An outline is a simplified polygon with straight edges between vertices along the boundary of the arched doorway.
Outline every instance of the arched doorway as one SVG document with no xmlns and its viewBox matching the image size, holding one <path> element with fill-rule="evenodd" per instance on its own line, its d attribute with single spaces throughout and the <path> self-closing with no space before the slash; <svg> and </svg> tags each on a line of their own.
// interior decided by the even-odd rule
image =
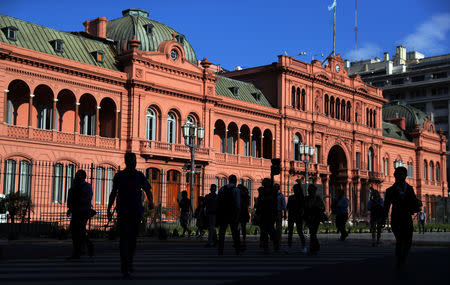
<svg viewBox="0 0 450 285">
<path fill-rule="evenodd" d="M 345 153 L 341 146 L 335 145 L 330 150 L 328 154 L 327 163 L 331 172 L 329 182 L 329 193 L 330 197 L 334 197 L 338 189 L 343 189 L 347 194 L 347 183 L 348 179 L 347 166 L 347 158 Z M 330 203 L 330 199 L 325 202 Z"/>
<path fill-rule="evenodd" d="M 159 169 L 155 168 L 147 168 L 146 171 L 146 175 L 152 188 L 151 190 L 153 198 L 153 202 L 155 206 L 157 206 L 161 203 L 161 199 L 162 193 L 160 192 L 161 188 L 161 172 Z"/>
</svg>

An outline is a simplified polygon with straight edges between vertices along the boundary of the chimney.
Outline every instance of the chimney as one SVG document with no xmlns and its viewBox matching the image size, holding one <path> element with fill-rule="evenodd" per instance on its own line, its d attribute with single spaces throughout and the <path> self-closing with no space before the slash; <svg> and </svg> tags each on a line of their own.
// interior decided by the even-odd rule
<svg viewBox="0 0 450 285">
<path fill-rule="evenodd" d="M 394 57 L 394 65 L 404 65 L 406 61 L 406 47 L 404 46 L 397 46 L 396 49 L 396 53 Z"/>
<path fill-rule="evenodd" d="M 108 20 L 104 17 L 98 17 L 97 19 L 85 21 L 83 24 L 85 27 L 85 32 L 91 35 L 101 38 L 106 38 L 106 27 Z"/>
<path fill-rule="evenodd" d="M 384 54 L 384 60 L 385 62 L 389 61 L 389 54 L 390 53 L 386 52 Z"/>
<path fill-rule="evenodd" d="M 405 131 L 406 129 L 406 121 L 405 117 L 399 117 L 395 118 L 386 119 L 383 121 L 397 125 L 401 130 Z"/>
</svg>

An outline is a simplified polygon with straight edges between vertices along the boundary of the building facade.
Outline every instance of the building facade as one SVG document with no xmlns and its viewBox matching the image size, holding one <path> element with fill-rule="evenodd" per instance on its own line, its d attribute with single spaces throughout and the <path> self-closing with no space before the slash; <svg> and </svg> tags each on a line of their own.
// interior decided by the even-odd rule
<svg viewBox="0 0 450 285">
<path fill-rule="evenodd" d="M 383 191 L 393 183 L 394 167 L 404 164 L 409 170 L 408 180 L 432 212 L 433 197 L 448 196 L 446 178 L 446 137 L 436 131 L 431 119 L 412 107 L 390 106 L 393 116 L 386 116 L 382 106 L 388 101 L 383 98 L 381 90 L 363 82 L 359 76 L 349 76 L 340 55 L 329 58 L 326 67 L 316 60 L 306 63 L 287 56 L 279 56 L 277 62 L 264 66 L 222 73 L 206 59 L 199 61 L 186 37 L 163 24 L 150 19 L 148 12 L 138 9 L 129 9 L 122 12 L 123 17 L 109 21 L 103 17 L 84 22 L 85 32 L 61 32 L 0 14 L 0 84 L 2 88 L 0 114 L 3 122 L 0 126 L 2 173 L 0 183 L 5 194 L 17 191 L 28 193 L 37 203 L 64 208 L 65 197 L 75 170 L 86 165 L 94 190 L 94 205 L 105 208 L 113 174 L 123 166 L 123 154 L 129 150 L 138 155 L 138 168 L 144 171 L 152 184 L 155 201 L 172 211 L 170 217 L 176 217 L 178 195 L 181 190 L 190 190 L 189 177 L 183 170 L 190 159 L 189 149 L 185 146 L 180 127 L 186 123 L 205 127 L 205 136 L 196 152 L 196 163 L 199 167 L 195 180 L 195 196 L 207 193 L 211 182 L 222 186 L 229 174 L 236 174 L 239 180 L 251 189 L 252 197 L 257 197 L 257 188 L 262 178 L 270 176 L 271 158 L 281 158 L 282 173 L 274 179 L 288 195 L 295 182 L 304 183 L 305 167 L 299 154 L 300 146 L 306 144 L 313 147 L 315 151 L 308 168 L 308 178 L 322 189 L 328 209 L 331 197 L 338 188 L 345 189 L 350 200 L 353 217 L 366 217 L 370 187 Z"/>
<path fill-rule="evenodd" d="M 450 95 L 449 91 L 450 83 L 450 54 L 429 57 L 425 57 L 422 53 L 415 51 L 408 52 L 405 46 L 396 46 L 396 52 L 391 60 L 389 54 L 385 51 L 383 60 L 378 58 L 347 63 L 348 69 L 350 75 L 359 74 L 363 81 L 383 90 L 383 97 L 392 102 L 410 105 L 431 116 L 431 121 L 435 124 L 436 130 L 442 129 L 445 133 L 447 137 L 447 150 L 448 146 L 450 113 Z M 449 170 L 447 166 L 447 178 L 449 174 Z"/>
</svg>

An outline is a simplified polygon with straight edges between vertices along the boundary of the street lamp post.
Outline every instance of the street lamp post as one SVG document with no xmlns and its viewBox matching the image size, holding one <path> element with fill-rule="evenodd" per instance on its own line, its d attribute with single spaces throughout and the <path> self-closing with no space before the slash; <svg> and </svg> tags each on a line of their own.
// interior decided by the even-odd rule
<svg viewBox="0 0 450 285">
<path fill-rule="evenodd" d="M 312 146 L 300 144 L 299 146 L 299 150 L 300 158 L 305 164 L 305 175 L 306 187 L 306 191 L 308 190 L 309 178 L 308 166 L 312 159 L 312 157 L 314 154 L 315 148 Z M 302 158 L 303 155 L 303 160 Z"/>
<path fill-rule="evenodd" d="M 185 140 L 185 145 L 190 148 L 191 158 L 191 168 L 190 172 L 191 174 L 190 183 L 191 189 L 190 193 L 192 210 L 194 210 L 195 206 L 195 192 L 194 188 L 195 172 L 195 149 L 201 147 L 201 142 L 204 137 L 205 129 L 200 126 L 196 126 L 195 124 L 187 122 L 182 126 L 183 136 Z M 198 144 L 196 144 L 196 138 L 198 138 Z"/>
</svg>

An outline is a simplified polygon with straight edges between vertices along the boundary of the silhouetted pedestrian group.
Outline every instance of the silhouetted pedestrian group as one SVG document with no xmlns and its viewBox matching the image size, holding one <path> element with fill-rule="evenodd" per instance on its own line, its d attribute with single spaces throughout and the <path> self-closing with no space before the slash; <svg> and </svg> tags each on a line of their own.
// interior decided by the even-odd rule
<svg viewBox="0 0 450 285">
<path fill-rule="evenodd" d="M 283 221 L 287 218 L 288 246 L 292 248 L 294 228 L 295 224 L 300 240 L 302 252 L 314 255 L 320 251 L 320 245 L 317 236 L 320 223 L 327 221 L 324 202 L 315 185 L 311 184 L 304 191 L 299 183 L 293 186 L 293 194 L 288 197 L 287 202 L 278 184 L 274 184 L 272 179 L 264 178 L 258 190 L 258 196 L 255 200 L 252 215 L 252 223 L 258 225 L 260 230 L 260 247 L 268 254 L 270 240 L 276 253 L 280 248 Z M 229 225 L 231 231 L 234 249 L 237 255 L 246 250 L 246 238 L 247 224 L 250 219 L 249 209 L 251 205 L 251 195 L 246 187 L 241 184 L 237 185 L 237 176 L 229 175 L 227 184 L 222 186 L 216 195 L 216 184 L 211 185 L 209 194 L 204 197 L 199 197 L 198 206 L 194 213 L 186 191 L 182 191 L 179 201 L 180 215 L 180 223 L 183 229 L 183 236 L 188 230 L 188 223 L 192 213 L 197 220 L 198 236 L 202 236 L 206 229 L 208 233 L 208 241 L 205 247 L 218 247 L 218 255 L 224 255 L 225 234 Z M 136 154 L 127 152 L 125 156 L 126 168 L 115 175 L 108 205 L 108 219 L 111 220 L 113 215 L 112 208 L 115 201 L 120 235 L 120 246 L 121 273 L 128 279 L 133 271 L 133 262 L 139 226 L 144 212 L 142 190 L 146 194 L 148 201 L 152 201 L 151 187 L 144 174 L 136 169 Z M 421 210 L 422 204 L 416 196 L 412 187 L 406 183 L 407 170 L 403 167 L 397 167 L 394 173 L 395 183 L 386 192 L 384 201 L 378 191 L 371 188 L 368 206 L 372 236 L 372 247 L 380 243 L 381 231 L 385 224 L 392 205 L 391 225 L 396 241 L 395 251 L 399 268 L 404 264 L 412 243 L 413 225 L 411 215 L 417 213 L 420 221 L 427 219 Z M 96 213 L 92 209 L 92 187 L 86 181 L 86 172 L 81 170 L 76 173 L 74 182 L 68 194 L 68 215 L 72 216 L 70 225 L 73 242 L 72 259 L 79 259 L 85 244 L 88 250 L 88 255 L 92 257 L 94 248 L 86 233 L 86 224 L 90 217 Z M 349 215 L 348 208 L 349 202 L 343 189 L 339 189 L 336 196 L 331 199 L 331 211 L 335 216 L 337 229 L 340 233 L 340 240 L 344 241 L 348 235 L 345 228 Z M 309 250 L 307 250 L 304 226 L 308 228 L 310 237 Z M 153 203 L 148 203 L 151 208 Z"/>
</svg>

